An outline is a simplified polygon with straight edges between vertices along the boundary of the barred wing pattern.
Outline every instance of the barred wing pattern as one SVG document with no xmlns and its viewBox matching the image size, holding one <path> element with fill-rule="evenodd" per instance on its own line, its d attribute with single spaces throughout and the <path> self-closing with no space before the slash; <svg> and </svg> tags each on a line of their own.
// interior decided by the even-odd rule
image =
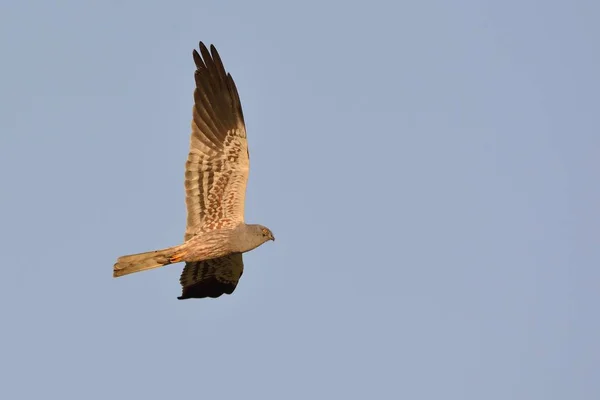
<svg viewBox="0 0 600 400">
<path fill-rule="evenodd" d="M 249 169 L 249 159 L 245 127 L 242 109 L 236 86 L 230 74 L 226 73 L 219 55 L 212 44 L 209 51 L 201 41 L 200 46 L 200 54 L 194 49 L 193 56 L 196 65 L 193 116 L 190 150 L 186 164 L 185 179 L 187 214 L 186 241 L 197 232 L 229 227 L 244 221 L 244 202 Z M 235 288 L 243 270 L 242 254 L 233 254 L 221 258 L 202 262 L 187 263 L 181 276 L 180 282 L 183 287 L 183 293 L 180 299 L 186 298 L 217 297 L 224 293 L 231 294 Z"/>
<path fill-rule="evenodd" d="M 226 74 L 221 60 L 215 48 L 211 45 L 211 52 L 200 42 L 201 57 L 194 49 L 193 57 L 197 68 L 195 74 L 196 88 L 194 94 L 194 101 L 191 140 L 185 175 L 187 214 L 186 239 L 192 236 L 198 229 L 207 230 L 218 228 L 225 224 L 235 224 L 244 221 L 244 201 L 249 168 L 249 161 L 245 127 L 241 105 L 236 86 L 230 74 Z"/>
</svg>

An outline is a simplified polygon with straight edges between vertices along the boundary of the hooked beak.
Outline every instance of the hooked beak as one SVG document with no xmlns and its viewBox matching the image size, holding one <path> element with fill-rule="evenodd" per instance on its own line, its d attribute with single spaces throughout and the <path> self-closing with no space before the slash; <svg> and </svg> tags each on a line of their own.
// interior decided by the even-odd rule
<svg viewBox="0 0 600 400">
<path fill-rule="evenodd" d="M 273 234 L 271 232 L 270 239 L 270 240 L 275 241 L 275 238 Z"/>
</svg>

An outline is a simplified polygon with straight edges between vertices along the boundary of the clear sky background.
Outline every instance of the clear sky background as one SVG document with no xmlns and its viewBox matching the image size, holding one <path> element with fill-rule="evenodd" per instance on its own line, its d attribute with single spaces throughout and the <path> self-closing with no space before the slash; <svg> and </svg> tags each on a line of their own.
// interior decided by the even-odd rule
<svg viewBox="0 0 600 400">
<path fill-rule="evenodd" d="M 306 1 L 4 1 L 0 7 L 0 232 L 3 274 L 0 283 L 0 397 L 4 399 L 486 399 L 600 399 L 600 318 L 600 210 L 600 43 L 600 4 L 596 1 Z M 178 301 L 181 264 L 113 280 L 111 267 L 118 256 L 178 244 L 183 238 L 185 219 L 183 171 L 189 140 L 194 67 L 191 55 L 199 40 L 215 44 L 238 85 L 246 118 L 251 156 L 246 219 L 269 226 L 278 238 L 245 256 L 245 274 L 234 294 L 214 300 Z"/>
</svg>

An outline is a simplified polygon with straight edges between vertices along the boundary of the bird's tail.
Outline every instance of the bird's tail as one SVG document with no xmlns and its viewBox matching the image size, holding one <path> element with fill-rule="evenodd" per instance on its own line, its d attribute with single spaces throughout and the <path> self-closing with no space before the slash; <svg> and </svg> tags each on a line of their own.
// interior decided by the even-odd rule
<svg viewBox="0 0 600 400">
<path fill-rule="evenodd" d="M 174 263 L 181 262 L 184 254 L 181 245 L 164 249 L 119 257 L 113 268 L 113 277 L 118 277 L 141 271 L 152 269 Z"/>
</svg>

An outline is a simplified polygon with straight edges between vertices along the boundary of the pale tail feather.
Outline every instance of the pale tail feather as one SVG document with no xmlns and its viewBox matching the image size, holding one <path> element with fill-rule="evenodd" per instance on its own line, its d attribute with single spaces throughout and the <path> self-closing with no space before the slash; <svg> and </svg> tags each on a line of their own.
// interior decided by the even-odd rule
<svg viewBox="0 0 600 400">
<path fill-rule="evenodd" d="M 181 261 L 182 252 L 178 252 L 181 246 L 176 246 L 169 248 L 119 257 L 113 269 L 113 277 L 118 277 L 129 274 L 142 271 L 156 268 Z"/>
</svg>

